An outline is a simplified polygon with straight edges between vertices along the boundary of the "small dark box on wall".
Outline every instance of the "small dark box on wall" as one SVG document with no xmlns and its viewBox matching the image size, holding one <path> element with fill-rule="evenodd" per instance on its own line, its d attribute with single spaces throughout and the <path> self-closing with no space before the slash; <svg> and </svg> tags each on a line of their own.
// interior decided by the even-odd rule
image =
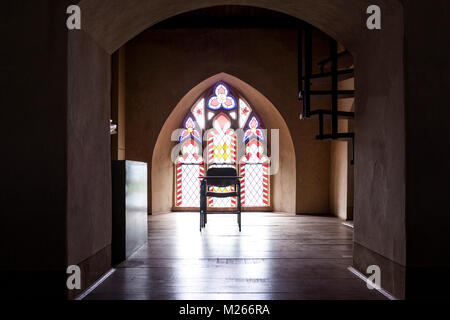
<svg viewBox="0 0 450 320">
<path fill-rule="evenodd" d="M 124 261 L 138 249 L 147 242 L 148 225 L 147 218 L 148 213 L 147 206 L 147 164 L 142 162 L 128 161 L 112 161 L 112 223 L 113 227 L 112 232 L 112 261 L 113 265 Z"/>
</svg>

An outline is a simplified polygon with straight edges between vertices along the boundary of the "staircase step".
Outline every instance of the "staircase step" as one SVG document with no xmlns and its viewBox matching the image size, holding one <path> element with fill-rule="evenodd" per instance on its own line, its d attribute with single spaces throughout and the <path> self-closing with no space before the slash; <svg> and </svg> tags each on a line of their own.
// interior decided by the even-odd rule
<svg viewBox="0 0 450 320">
<path fill-rule="evenodd" d="M 328 134 L 318 135 L 317 134 L 316 139 L 321 140 L 341 140 L 352 141 L 353 137 L 354 139 L 354 134 L 353 132 L 350 132 L 346 133 L 338 133 L 335 138 L 332 134 Z"/>
<path fill-rule="evenodd" d="M 345 76 L 346 79 L 351 78 L 354 76 L 354 70 L 355 69 L 352 68 L 348 69 L 338 70 L 338 73 L 337 71 L 338 76 Z M 330 72 L 323 72 L 325 73 L 320 73 L 312 74 L 310 78 L 310 79 L 325 78 L 331 77 L 332 73 Z M 303 80 L 305 80 L 305 77 L 302 77 Z"/>
<path fill-rule="evenodd" d="M 319 109 L 315 110 L 311 110 L 310 114 L 312 118 L 314 116 L 318 116 L 321 114 L 326 117 L 331 117 L 332 113 L 331 110 L 323 109 Z M 340 111 L 337 112 L 339 118 L 352 119 L 354 118 L 354 112 Z"/>
<path fill-rule="evenodd" d="M 322 100 L 325 98 L 327 99 L 331 99 L 332 94 L 332 90 L 311 90 L 310 92 L 311 102 L 311 106 L 317 105 L 320 101 L 331 101 L 329 100 Z M 338 98 L 352 98 L 356 95 L 354 94 L 355 90 L 338 90 Z M 302 100 L 304 96 L 302 96 L 300 100 Z"/>
<path fill-rule="evenodd" d="M 319 77 L 317 78 L 313 78 L 310 80 L 311 84 L 311 88 L 317 88 L 322 89 L 322 88 L 326 89 L 331 87 L 331 77 Z M 354 79 L 354 75 L 352 74 L 344 74 L 342 75 L 338 75 L 338 83 L 340 83 Z M 352 88 L 348 88 L 349 89 L 353 89 L 355 87 L 350 87 Z M 343 89 L 347 89 L 347 88 L 341 88 Z"/>
<path fill-rule="evenodd" d="M 334 92 L 331 90 L 311 90 L 310 93 L 312 95 L 330 95 Z M 340 95 L 354 95 L 355 91 L 356 90 L 337 90 L 337 94 Z"/>
<path fill-rule="evenodd" d="M 352 67 L 353 67 L 353 57 L 348 51 L 344 51 L 338 54 L 338 69 L 348 69 Z M 318 62 L 317 65 L 322 68 L 321 69 L 322 72 L 327 72 L 331 71 L 331 65 L 332 63 L 331 58 L 328 58 Z"/>
</svg>

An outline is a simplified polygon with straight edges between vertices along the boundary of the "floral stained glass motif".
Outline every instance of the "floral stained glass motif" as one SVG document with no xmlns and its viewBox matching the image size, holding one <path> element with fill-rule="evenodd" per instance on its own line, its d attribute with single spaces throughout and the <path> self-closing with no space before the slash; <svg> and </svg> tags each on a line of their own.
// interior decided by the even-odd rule
<svg viewBox="0 0 450 320">
<path fill-rule="evenodd" d="M 224 133 L 231 127 L 231 123 L 230 120 L 224 113 L 220 113 L 213 121 L 213 128 L 217 130 L 219 132 Z"/>
<path fill-rule="evenodd" d="M 231 121 L 225 114 L 221 113 L 215 117 L 213 121 L 213 129 L 209 131 L 208 138 L 208 165 L 226 164 L 230 164 L 235 165 L 236 149 L 236 136 L 233 129 L 231 129 Z"/>
<path fill-rule="evenodd" d="M 262 130 L 258 127 L 260 126 L 258 120 L 253 116 L 249 122 L 249 129 L 245 132 L 244 137 L 244 141 L 246 141 L 251 138 L 254 137 L 256 137 L 262 140 L 264 140 L 264 136 Z"/>
<path fill-rule="evenodd" d="M 192 109 L 191 111 L 194 116 L 199 128 L 203 130 L 205 126 L 205 100 L 203 99 L 201 99 Z"/>
<path fill-rule="evenodd" d="M 240 128 L 244 128 L 245 125 L 252 111 L 252 109 L 241 99 L 239 99 L 239 124 Z"/>
<path fill-rule="evenodd" d="M 262 143 L 258 140 L 254 138 L 247 143 L 246 148 L 246 152 L 242 159 L 243 164 L 244 163 L 258 163 L 265 162 L 269 161 L 268 157 L 264 155 L 264 147 Z"/>
<path fill-rule="evenodd" d="M 178 163 L 187 163 L 192 164 L 196 163 L 200 163 L 204 162 L 200 154 L 200 149 L 193 139 L 189 139 L 184 143 L 181 149 L 181 154 L 178 159 Z"/>
<path fill-rule="evenodd" d="M 183 129 L 181 133 L 179 138 L 179 142 L 184 141 L 186 138 L 191 137 L 192 137 L 201 142 L 201 135 L 195 127 L 195 123 L 191 117 L 188 117 L 186 121 L 185 122 L 185 126 L 184 124 L 185 129 Z"/>
<path fill-rule="evenodd" d="M 213 110 L 218 110 L 221 108 L 228 110 L 234 109 L 236 107 L 236 103 L 234 98 L 233 97 L 228 95 L 229 93 L 228 89 L 222 84 L 219 84 L 215 89 L 215 96 L 212 96 L 208 101 L 208 108 L 212 109 Z"/>
</svg>

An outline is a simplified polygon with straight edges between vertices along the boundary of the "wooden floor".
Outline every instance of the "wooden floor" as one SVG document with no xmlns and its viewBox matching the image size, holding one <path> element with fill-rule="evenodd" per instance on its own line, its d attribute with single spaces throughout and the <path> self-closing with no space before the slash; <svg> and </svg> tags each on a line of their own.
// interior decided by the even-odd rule
<svg viewBox="0 0 450 320">
<path fill-rule="evenodd" d="M 364 282 L 347 270 L 352 262 L 352 229 L 342 225 L 338 219 L 329 217 L 296 216 L 277 213 L 243 213 L 242 232 L 238 231 L 235 215 L 209 215 L 206 229 L 200 234 L 198 213 L 185 213 L 180 212 L 156 215 L 149 217 L 149 242 L 126 261 L 116 267 L 116 271 L 91 293 L 85 299 L 192 299 L 196 300 L 229 299 L 385 299 L 377 290 L 369 290 Z"/>
</svg>

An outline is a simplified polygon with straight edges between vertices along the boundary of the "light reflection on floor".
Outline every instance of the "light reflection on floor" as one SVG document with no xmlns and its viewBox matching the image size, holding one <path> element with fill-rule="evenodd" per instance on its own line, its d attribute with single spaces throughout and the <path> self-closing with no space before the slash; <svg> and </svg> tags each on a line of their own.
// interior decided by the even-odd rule
<svg viewBox="0 0 450 320">
<path fill-rule="evenodd" d="M 352 229 L 342 225 L 339 219 L 328 217 L 297 216 L 275 213 L 243 213 L 242 232 L 239 232 L 235 215 L 209 215 L 207 227 L 200 233 L 199 228 L 199 214 L 178 212 L 151 216 L 149 220 L 149 242 L 123 263 L 117 267 L 117 271 L 88 296 L 88 299 L 192 299 L 196 300 L 211 299 L 383 299 L 384 297 L 374 290 L 368 290 L 365 283 L 348 271 L 347 267 L 352 264 Z"/>
</svg>

